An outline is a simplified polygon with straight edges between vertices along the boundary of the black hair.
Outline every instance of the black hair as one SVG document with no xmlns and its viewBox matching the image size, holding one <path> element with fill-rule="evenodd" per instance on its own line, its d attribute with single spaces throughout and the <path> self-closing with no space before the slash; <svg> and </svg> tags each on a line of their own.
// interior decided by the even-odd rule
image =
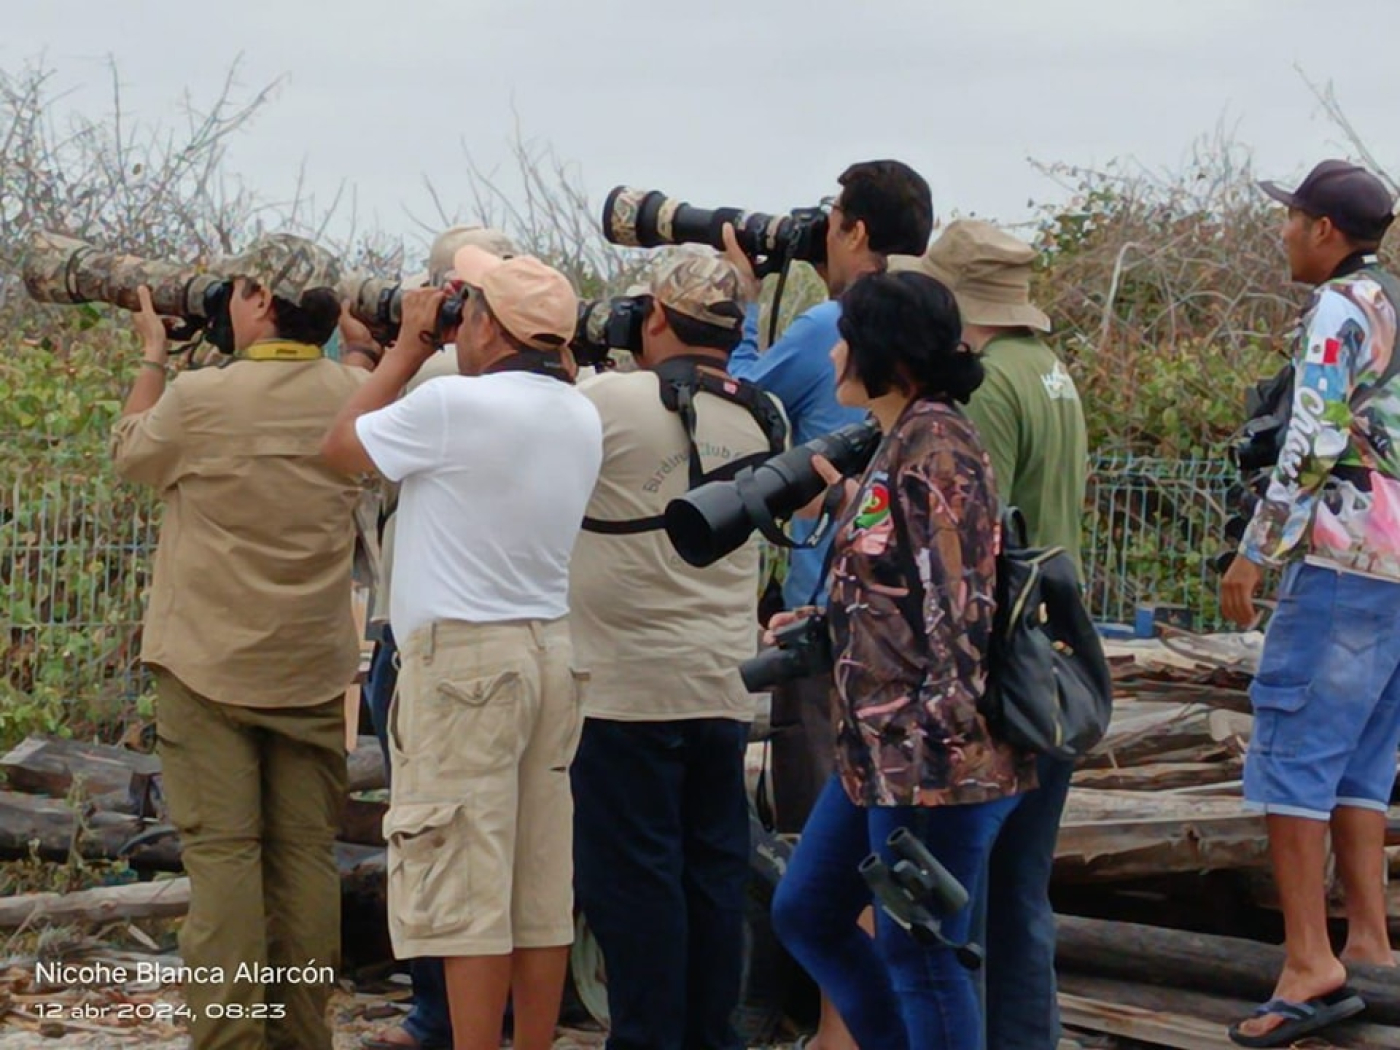
<svg viewBox="0 0 1400 1050">
<path fill-rule="evenodd" d="M 842 312 L 837 327 L 849 350 L 844 378 L 856 377 L 872 398 L 886 394 L 892 388 L 914 396 L 946 396 L 965 403 L 985 378 L 981 360 L 961 341 L 962 325 L 955 298 L 946 285 L 920 272 L 873 273 L 856 280 L 840 297 Z"/>
<path fill-rule="evenodd" d="M 1306 218 L 1310 226 L 1322 218 L 1326 217 L 1352 252 L 1372 254 L 1378 252 L 1384 238 L 1385 231 L 1371 236 L 1361 236 L 1347 231 L 1329 216 L 1315 214 L 1304 209 L 1294 208 Z"/>
<path fill-rule="evenodd" d="M 649 310 L 659 306 L 669 325 L 680 342 L 690 347 L 720 350 L 727 354 L 732 352 L 742 339 L 742 322 L 733 328 L 725 328 L 690 317 L 663 303 L 658 303 L 653 296 Z"/>
<path fill-rule="evenodd" d="M 843 229 L 849 229 L 857 220 L 865 223 L 871 251 L 883 254 L 922 255 L 927 248 L 933 225 L 933 208 L 930 189 L 926 180 L 906 164 L 892 159 L 854 163 L 837 179 L 842 191 L 839 198 Z"/>
<path fill-rule="evenodd" d="M 340 301 L 334 289 L 325 286 L 305 290 L 297 303 L 275 294 L 272 299 L 272 318 L 278 338 L 323 347 L 338 327 L 341 310 Z M 249 299 L 261 287 L 252 280 L 244 280 L 242 296 Z"/>
</svg>

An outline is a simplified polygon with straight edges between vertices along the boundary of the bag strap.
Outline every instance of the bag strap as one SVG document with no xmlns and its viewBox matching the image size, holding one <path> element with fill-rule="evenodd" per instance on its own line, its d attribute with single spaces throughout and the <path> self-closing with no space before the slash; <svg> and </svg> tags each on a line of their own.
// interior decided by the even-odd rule
<svg viewBox="0 0 1400 1050">
<path fill-rule="evenodd" d="M 924 616 L 926 596 L 918 566 L 911 547 L 911 540 L 902 506 L 902 487 L 895 482 L 889 495 L 891 516 L 896 540 L 896 554 L 908 586 L 905 594 L 894 599 L 924 653 L 928 653 L 927 625 Z"/>
<path fill-rule="evenodd" d="M 658 376 L 660 398 L 664 407 L 677 415 L 687 437 L 689 473 L 688 491 L 708 482 L 734 480 L 747 469 L 755 467 L 783 451 L 787 445 L 788 428 L 785 418 L 763 391 L 749 381 L 715 375 L 699 370 L 698 365 L 715 363 L 707 358 L 687 355 L 665 362 L 654 370 Z M 695 402 L 696 394 L 704 392 L 744 408 L 763 433 L 769 447 L 767 451 L 743 457 L 708 472 L 704 470 L 697 439 L 698 423 Z M 602 535 L 632 535 L 664 529 L 664 518 L 662 514 L 630 519 L 608 520 L 584 516 L 583 530 Z"/>
<path fill-rule="evenodd" d="M 1365 267 L 1366 275 L 1380 285 L 1400 322 L 1400 281 L 1387 271 L 1377 265 Z M 1400 324 L 1397 323 L 1392 345 L 1392 352 L 1386 368 L 1361 404 L 1365 404 L 1378 395 L 1400 372 Z"/>
</svg>

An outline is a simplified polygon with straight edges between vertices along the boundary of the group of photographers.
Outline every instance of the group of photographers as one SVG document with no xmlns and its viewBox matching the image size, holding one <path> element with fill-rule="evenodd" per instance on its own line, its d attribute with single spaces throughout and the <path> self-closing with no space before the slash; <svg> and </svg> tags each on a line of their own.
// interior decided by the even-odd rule
<svg viewBox="0 0 1400 1050">
<path fill-rule="evenodd" d="M 339 310 L 335 260 L 300 239 L 277 235 L 213 266 L 229 282 L 232 363 L 165 382 L 166 330 L 142 292 L 143 367 L 113 439 L 119 472 L 162 491 L 166 507 L 142 649 L 159 682 L 158 730 L 170 805 L 194 893 L 180 948 L 190 967 L 270 966 L 271 983 L 213 982 L 187 987 L 196 1048 L 329 1047 L 325 983 L 297 980 L 308 967 L 338 963 L 338 895 L 332 845 L 344 785 L 342 692 L 357 659 L 349 598 L 354 504 L 367 477 L 389 484 L 385 558 L 393 573 L 367 693 L 393 778 L 387 821 L 390 933 L 398 956 L 414 960 L 415 1012 L 366 1047 L 498 1047 L 508 1003 L 515 1047 L 551 1046 L 578 903 L 607 965 L 611 1048 L 737 1048 L 750 837 L 744 758 L 755 707 L 738 668 L 755 650 L 760 565 L 756 536 L 701 569 L 678 555 L 663 524 L 671 500 L 850 423 L 873 419 L 881 439 L 857 478 L 812 461 L 828 491 L 802 527 L 772 631 L 818 631 L 831 660 L 773 691 L 777 825 L 802 835 L 773 903 L 775 931 L 827 1000 L 810 1050 L 1051 1050 L 1059 1040 L 1049 875 L 1071 764 L 1001 740 L 978 708 L 988 680 L 1001 505 L 1021 508 L 1034 546 L 1063 546 L 1078 561 L 1087 454 L 1085 420 L 1072 377 L 1042 339 L 1051 322 L 1029 299 L 1033 250 L 984 221 L 953 222 L 930 247 L 934 211 L 927 182 L 903 163 L 855 163 L 840 176 L 813 256 L 831 294 L 760 354 L 753 249 L 725 225 L 723 255 L 678 251 L 632 298 L 636 369 L 583 376 L 570 350 L 581 310 L 567 278 L 491 231 L 452 229 L 435 243 L 427 279 L 405 282 L 398 333 L 383 344 Z M 953 950 L 913 939 L 873 903 L 860 863 L 900 831 L 917 838 L 975 902 L 944 920 L 947 940 L 986 945 L 982 987 Z M 1281 882 L 1292 941 L 1280 997 L 1232 1035 L 1247 1046 L 1352 1008 L 1319 983 L 1313 914 Z M 1245 793 L 1271 813 L 1271 832 L 1315 849 L 1293 822 L 1331 809 L 1280 787 L 1292 765 L 1252 755 Z M 1298 542 L 1302 497 L 1282 481 L 1271 492 L 1241 560 L 1268 560 Z M 1395 759 L 1397 691 L 1382 681 L 1367 718 L 1384 721 L 1390 751 L 1344 781 L 1371 800 Z M 1288 235 L 1347 275 L 1372 263 L 1309 230 Z M 1333 827 L 1369 851 L 1379 801 L 1335 798 L 1359 812 Z M 1394 338 L 1394 309 L 1373 296 L 1358 303 L 1378 345 Z M 1356 350 L 1346 327 L 1305 359 L 1331 368 Z M 1258 580 L 1233 569 L 1226 611 L 1243 618 Z M 1297 197 L 1289 207 L 1324 222 L 1334 204 Z M 1382 582 L 1353 597 L 1381 617 Z M 339 322 L 346 365 L 322 356 Z M 1358 887 L 1373 857 L 1352 860 Z"/>
</svg>

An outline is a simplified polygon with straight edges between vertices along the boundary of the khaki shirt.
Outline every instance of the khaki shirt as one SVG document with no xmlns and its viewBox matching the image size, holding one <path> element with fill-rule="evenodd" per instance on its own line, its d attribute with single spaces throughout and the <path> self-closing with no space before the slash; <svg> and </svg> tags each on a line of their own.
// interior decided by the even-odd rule
<svg viewBox="0 0 1400 1050">
<path fill-rule="evenodd" d="M 712 566 L 699 570 L 680 559 L 663 530 L 627 535 L 606 535 L 585 531 L 578 538 L 570 565 L 570 619 L 576 655 L 591 677 L 583 712 L 589 717 L 623 721 L 659 721 L 712 717 L 752 722 L 757 704 L 742 684 L 737 664 L 756 653 L 759 556 L 758 536 Z M 587 515 L 608 522 L 661 515 L 669 501 L 689 490 L 689 443 L 679 417 L 661 405 L 658 376 L 649 370 L 629 373 L 607 373 L 580 383 L 577 389 L 594 403 L 604 424 L 604 460 Z M 704 392 L 696 395 L 697 441 L 704 469 L 708 472 L 736 459 L 768 452 L 767 438 L 745 408 Z"/>
<path fill-rule="evenodd" d="M 180 375 L 151 410 L 120 419 L 113 433 L 114 462 L 120 477 L 159 489 L 165 505 L 143 633 L 142 661 L 167 670 L 193 691 L 220 703 L 255 708 L 299 707 L 325 703 L 346 690 L 358 669 L 359 647 L 351 611 L 351 570 L 355 533 L 352 515 L 361 490 L 355 481 L 336 472 L 320 458 L 319 447 L 337 411 L 368 374 L 325 359 L 304 362 L 239 360 L 223 368 L 209 368 Z"/>
</svg>

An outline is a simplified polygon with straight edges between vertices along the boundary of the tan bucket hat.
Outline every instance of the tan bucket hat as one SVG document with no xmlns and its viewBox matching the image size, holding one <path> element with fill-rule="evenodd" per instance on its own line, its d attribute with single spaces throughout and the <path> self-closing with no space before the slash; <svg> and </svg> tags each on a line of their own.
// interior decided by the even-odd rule
<svg viewBox="0 0 1400 1050">
<path fill-rule="evenodd" d="M 1048 316 L 1029 301 L 1032 270 L 1037 254 L 1030 245 L 983 220 L 957 220 L 950 224 L 922 256 L 890 256 L 888 263 L 890 271 L 913 270 L 924 273 L 945 284 L 954 294 L 964 323 L 996 327 L 1027 327 L 1048 333 L 1052 326 Z"/>
</svg>

